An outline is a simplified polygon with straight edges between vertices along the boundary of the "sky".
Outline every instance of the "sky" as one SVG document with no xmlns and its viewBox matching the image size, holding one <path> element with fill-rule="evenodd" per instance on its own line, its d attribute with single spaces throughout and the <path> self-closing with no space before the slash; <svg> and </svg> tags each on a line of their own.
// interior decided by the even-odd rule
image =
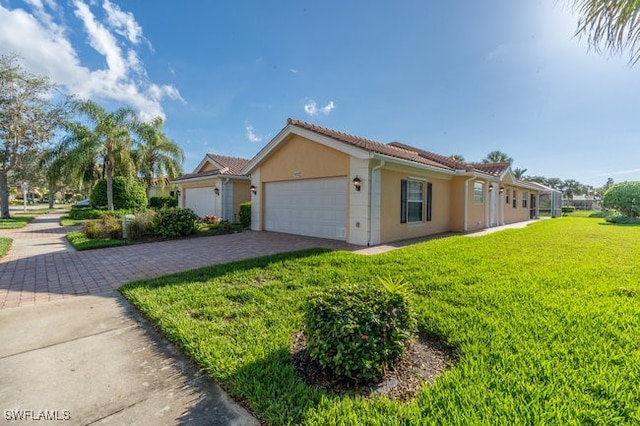
<svg viewBox="0 0 640 426">
<path fill-rule="evenodd" d="M 574 36 L 578 19 L 565 0 L 505 0 L 428 2 L 423 0 L 380 1 L 240 0 L 235 1 L 15 0 L 0 0 L 0 54 L 19 54 L 24 67 L 37 75 L 47 75 L 67 93 L 95 100 L 109 110 L 130 105 L 144 118 L 165 117 L 165 133 L 185 150 L 185 172 L 192 172 L 207 153 L 251 158 L 285 126 L 289 117 L 385 143 L 398 141 L 443 155 L 460 154 L 469 162 L 479 161 L 491 151 L 500 150 L 514 158 L 513 168 L 527 168 L 526 174 L 572 179 L 598 187 L 610 177 L 617 182 L 640 179 L 640 64 L 631 67 L 626 56 L 614 56 L 589 49 L 587 41 Z"/>
</svg>

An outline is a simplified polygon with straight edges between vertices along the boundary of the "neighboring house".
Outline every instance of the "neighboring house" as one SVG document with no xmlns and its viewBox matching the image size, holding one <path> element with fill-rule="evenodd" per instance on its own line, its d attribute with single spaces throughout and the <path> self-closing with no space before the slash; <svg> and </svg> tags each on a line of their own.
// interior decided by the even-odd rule
<svg viewBox="0 0 640 426">
<path fill-rule="evenodd" d="M 537 218 L 540 188 L 514 178 L 508 163 L 469 164 L 396 142 L 385 144 L 295 120 L 289 119 L 286 126 L 239 172 L 251 176 L 252 204 L 252 229 L 274 231 L 342 240 L 359 245 L 371 245 L 446 232 L 470 232 L 494 226 Z"/>
<path fill-rule="evenodd" d="M 569 200 L 565 200 L 565 204 L 574 206 L 578 210 L 597 210 L 601 208 L 601 207 L 595 197 L 591 195 L 586 195 L 574 195 L 572 199 Z"/>
<path fill-rule="evenodd" d="M 240 158 L 210 154 L 206 154 L 204 158 L 191 174 L 186 174 L 173 180 L 172 183 L 177 185 L 177 191 L 179 206 L 192 209 L 197 215 L 201 217 L 213 215 L 233 223 L 238 221 L 239 205 L 244 202 L 250 201 L 250 179 L 240 171 L 248 164 L 249 160 Z"/>
<path fill-rule="evenodd" d="M 154 178 L 152 181 L 152 185 L 149 191 L 148 197 L 164 197 L 175 196 L 176 189 L 178 188 L 176 184 L 171 183 L 171 179 L 167 176 L 161 178 Z M 142 185 L 146 188 L 146 183 L 145 178 L 141 177 L 139 179 Z"/>
</svg>

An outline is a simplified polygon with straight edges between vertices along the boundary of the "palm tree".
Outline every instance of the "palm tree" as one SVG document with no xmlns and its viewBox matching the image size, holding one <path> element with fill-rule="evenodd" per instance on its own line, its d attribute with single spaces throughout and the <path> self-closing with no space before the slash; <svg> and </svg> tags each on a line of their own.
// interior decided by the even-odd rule
<svg viewBox="0 0 640 426">
<path fill-rule="evenodd" d="M 87 119 L 89 125 L 74 123 L 69 127 L 70 133 L 63 142 L 65 148 L 69 154 L 69 160 L 74 166 L 77 175 L 83 175 L 88 170 L 92 170 L 96 164 L 100 165 L 107 184 L 107 206 L 109 210 L 113 210 L 113 181 L 114 173 L 124 176 L 133 176 L 134 172 L 132 156 L 133 130 L 137 128 L 137 116 L 130 108 L 123 107 L 109 113 L 102 107 L 90 100 L 82 100 L 75 103 L 76 110 Z"/>
<path fill-rule="evenodd" d="M 459 154 L 452 154 L 454 155 L 450 155 L 449 158 L 460 162 L 465 162 L 465 159 L 463 155 Z"/>
<path fill-rule="evenodd" d="M 513 175 L 518 179 L 522 179 L 527 170 L 528 169 L 517 168 L 513 170 Z"/>
<path fill-rule="evenodd" d="M 514 159 L 510 157 L 505 153 L 501 151 L 497 150 L 493 151 L 491 151 L 482 161 L 482 163 L 496 163 L 505 162 L 512 163 Z"/>
<path fill-rule="evenodd" d="M 184 160 L 184 154 L 182 149 L 165 135 L 162 130 L 164 122 L 161 117 L 156 117 L 153 121 L 140 123 L 137 127 L 135 132 L 137 136 L 137 148 L 133 155 L 138 172 L 144 179 L 146 189 L 148 198 L 155 177 L 160 178 L 166 175 L 173 179 L 182 174 L 182 164 Z"/>
<path fill-rule="evenodd" d="M 620 53 L 628 48 L 630 52 L 630 63 L 635 64 L 640 58 L 640 0 L 571 0 L 572 8 L 581 15 L 576 33 L 578 35 L 587 35 L 589 44 L 598 51 L 605 49 L 616 53 Z"/>
</svg>

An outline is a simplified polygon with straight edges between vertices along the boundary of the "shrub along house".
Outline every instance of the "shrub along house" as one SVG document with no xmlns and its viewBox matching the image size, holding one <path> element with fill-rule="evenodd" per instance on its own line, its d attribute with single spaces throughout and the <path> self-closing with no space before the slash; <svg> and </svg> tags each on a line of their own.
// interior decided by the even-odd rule
<svg viewBox="0 0 640 426">
<path fill-rule="evenodd" d="M 493 226 L 528 220 L 538 216 L 539 188 L 515 178 L 508 163 L 469 164 L 396 142 L 384 144 L 289 118 L 285 127 L 238 173 L 251 176 L 252 208 L 252 229 L 282 232 L 341 240 L 358 245 L 371 245 L 447 232 L 470 232 Z"/>
<path fill-rule="evenodd" d="M 177 185 L 178 207 L 190 208 L 200 217 L 213 215 L 233 223 L 238 221 L 239 205 L 244 202 L 250 201 L 250 178 L 241 173 L 241 169 L 247 165 L 250 160 L 239 158 L 210 154 L 206 154 L 193 173 L 184 175 L 172 180 L 172 184 Z"/>
</svg>

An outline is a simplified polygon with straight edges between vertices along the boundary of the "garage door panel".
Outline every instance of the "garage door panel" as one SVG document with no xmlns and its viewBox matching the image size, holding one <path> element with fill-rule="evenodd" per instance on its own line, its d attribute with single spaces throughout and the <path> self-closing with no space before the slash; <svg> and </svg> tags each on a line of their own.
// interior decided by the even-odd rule
<svg viewBox="0 0 640 426">
<path fill-rule="evenodd" d="M 203 217 L 207 215 L 215 215 L 215 197 L 214 190 L 211 186 L 205 188 L 187 188 L 185 196 L 185 206 L 195 212 L 198 216 Z"/>
<path fill-rule="evenodd" d="M 346 240 L 347 191 L 348 185 L 346 177 L 338 178 L 314 179 L 266 183 L 265 188 L 265 230 L 280 232 L 334 239 Z"/>
</svg>

